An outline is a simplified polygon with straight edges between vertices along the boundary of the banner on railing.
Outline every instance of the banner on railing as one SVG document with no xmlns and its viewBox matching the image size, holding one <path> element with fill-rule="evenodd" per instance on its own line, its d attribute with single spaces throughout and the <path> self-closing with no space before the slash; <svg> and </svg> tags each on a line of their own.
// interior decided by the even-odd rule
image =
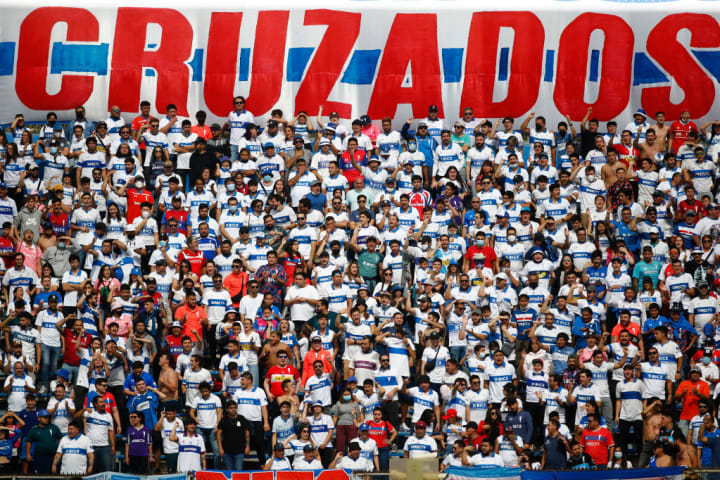
<svg viewBox="0 0 720 480">
<path fill-rule="evenodd" d="M 437 105 L 440 118 L 457 119 L 463 107 L 473 107 L 476 118 L 520 117 L 532 111 L 546 115 L 552 127 L 566 115 L 578 122 L 591 106 L 594 119 L 630 121 L 634 111 L 642 107 L 652 118 L 658 110 L 675 120 L 687 108 L 693 119 L 716 119 L 720 110 L 718 87 L 720 76 L 720 2 L 689 0 L 614 0 L 479 2 L 472 0 L 359 1 L 339 0 L 334 2 L 274 0 L 260 4 L 223 0 L 186 6 L 181 2 L 158 0 L 146 5 L 133 1 L 104 2 L 72 0 L 51 6 L 17 0 L 0 0 L 0 89 L 4 94 L 0 109 L 0 123 L 11 122 L 15 113 L 24 112 L 29 120 L 44 120 L 46 111 L 58 111 L 61 121 L 72 118 L 74 106 L 85 105 L 89 119 L 106 118 L 109 106 L 118 105 L 129 122 L 143 100 L 151 101 L 153 115 L 173 102 L 184 117 L 204 108 L 210 121 L 228 118 L 234 94 L 247 96 L 247 109 L 260 118 L 267 118 L 273 108 L 281 108 L 288 119 L 303 110 L 313 118 L 322 105 L 325 116 L 335 110 L 344 119 L 367 113 L 374 121 L 389 115 L 400 123 L 409 117 L 426 117 L 429 105 Z"/>
<path fill-rule="evenodd" d="M 110 472 L 106 472 L 102 473 L 96 474 L 83 477 L 84 480 L 187 480 L 187 475 L 185 474 L 152 475 L 139 475 Z"/>
<path fill-rule="evenodd" d="M 585 480 L 681 480 L 684 468 L 678 467 L 643 469 L 615 470 L 587 470 L 577 471 L 573 470 L 563 471 L 524 471 L 514 468 L 481 467 L 450 467 L 445 471 L 448 475 L 447 480 L 496 479 L 505 480 L 577 480 L 580 476 Z"/>
<path fill-rule="evenodd" d="M 289 471 L 244 471 L 240 472 L 236 471 L 204 470 L 195 472 L 195 480 L 351 480 L 351 473 L 344 470 Z"/>
</svg>

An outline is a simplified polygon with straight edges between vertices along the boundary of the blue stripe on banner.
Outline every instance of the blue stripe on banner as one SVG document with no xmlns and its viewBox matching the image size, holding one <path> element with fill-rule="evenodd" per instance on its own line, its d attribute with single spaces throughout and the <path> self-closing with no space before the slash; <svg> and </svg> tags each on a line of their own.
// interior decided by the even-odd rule
<svg viewBox="0 0 720 480">
<path fill-rule="evenodd" d="M 286 81 L 291 82 L 297 82 L 301 81 L 306 67 L 314 51 L 314 47 L 302 47 L 298 48 L 288 48 L 288 60 L 286 76 Z"/>
<path fill-rule="evenodd" d="M 192 60 L 188 64 L 192 69 L 192 76 L 191 81 L 199 82 L 203 80 L 203 65 L 204 49 L 196 49 Z"/>
<path fill-rule="evenodd" d="M 251 48 L 241 48 L 240 54 L 239 65 L 239 74 L 238 81 L 244 82 L 249 80 L 249 68 L 250 64 Z"/>
<path fill-rule="evenodd" d="M 547 50 L 545 60 L 545 67 L 544 82 L 553 82 L 554 72 L 555 50 Z"/>
<path fill-rule="evenodd" d="M 379 49 L 375 50 L 355 50 L 345 71 L 341 80 L 342 83 L 358 85 L 367 85 L 372 84 L 377 66 L 382 50 Z"/>
<path fill-rule="evenodd" d="M 594 82 L 598 81 L 599 74 L 600 52 L 599 50 L 592 50 L 591 53 L 589 80 L 589 81 Z"/>
<path fill-rule="evenodd" d="M 446 470 L 448 480 L 464 478 L 462 479 L 479 478 L 505 478 L 510 479 L 514 477 L 516 479 L 520 478 L 522 471 L 520 468 L 508 468 L 492 466 L 488 465 L 489 466 L 465 467 L 448 467 Z"/>
<path fill-rule="evenodd" d="M 692 50 L 692 52 L 700 62 L 719 82 L 720 80 L 720 52 L 716 51 L 710 51 Z"/>
<path fill-rule="evenodd" d="M 146 478 L 150 478 L 160 480 L 186 480 L 187 475 L 181 475 L 177 474 L 171 475 L 160 475 L 148 477 L 133 475 L 113 473 L 112 477 L 109 476 L 111 472 L 108 472 L 107 480 L 141 480 Z M 347 475 L 347 479 L 352 478 L 352 471 L 347 469 L 333 469 L 329 470 L 310 470 L 306 472 L 313 472 L 313 476 L 307 478 L 317 478 L 324 472 L 329 472 L 324 475 L 324 478 L 338 478 L 337 474 L 332 476 L 332 472 L 339 472 L 344 471 Z M 208 475 L 204 474 L 200 476 L 196 475 L 196 478 L 208 478 L 212 475 L 219 474 L 223 475 L 228 480 L 232 479 L 236 471 L 218 470 L 202 470 L 199 472 L 212 472 Z M 259 478 L 274 478 L 272 472 L 249 470 L 243 470 L 242 475 L 246 478 L 252 478 L 257 474 Z M 82 478 L 85 480 L 106 480 L 104 474 L 97 474 L 97 477 L 93 476 L 88 476 Z M 299 474 L 296 476 L 287 477 L 283 476 L 282 478 L 306 478 Z M 509 471 L 514 469 L 505 469 Z"/>
<path fill-rule="evenodd" d="M 15 47 L 15 42 L 0 42 L 0 75 L 12 75 L 14 71 Z"/>
<path fill-rule="evenodd" d="M 510 49 L 505 47 L 500 49 L 500 54 L 498 72 L 498 81 L 507 81 L 508 77 L 508 65 Z"/>
<path fill-rule="evenodd" d="M 584 480 L 635 479 L 650 479 L 665 478 L 682 475 L 685 467 L 663 467 L 665 468 L 641 469 L 615 470 L 583 470 L 581 475 Z M 578 477 L 578 471 L 524 471 L 521 475 L 521 480 L 576 480 Z"/>
<path fill-rule="evenodd" d="M 109 44 L 103 43 L 98 45 L 64 44 L 61 42 L 53 42 L 50 64 L 50 74 L 60 74 L 64 72 L 95 73 L 98 75 L 107 75 L 108 65 L 108 58 Z"/>
<path fill-rule="evenodd" d="M 670 81 L 667 77 L 644 52 L 635 52 L 634 65 L 633 86 L 644 84 L 664 83 Z"/>
<path fill-rule="evenodd" d="M 442 51 L 444 83 L 456 83 L 461 81 L 462 75 L 462 64 L 464 49 L 462 48 L 444 48 Z"/>
</svg>

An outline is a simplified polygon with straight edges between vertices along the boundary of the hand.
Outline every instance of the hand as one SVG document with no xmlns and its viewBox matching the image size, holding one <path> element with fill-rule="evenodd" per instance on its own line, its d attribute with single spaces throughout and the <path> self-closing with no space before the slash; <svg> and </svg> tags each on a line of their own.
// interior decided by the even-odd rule
<svg viewBox="0 0 720 480">
<path fill-rule="evenodd" d="M 129 456 L 126 456 L 125 460 L 125 464 L 128 465 L 130 465 L 130 460 Z"/>
<path fill-rule="evenodd" d="M 265 422 L 264 425 L 264 430 L 265 432 L 269 432 L 271 429 L 270 425 L 268 424 L 270 423 Z"/>
<path fill-rule="evenodd" d="M 337 460 L 338 459 L 343 457 L 343 453 L 342 452 L 338 452 L 336 455 Z"/>
<path fill-rule="evenodd" d="M 150 455 L 149 458 L 149 463 L 152 463 L 150 464 L 154 463 L 154 455 Z"/>
<path fill-rule="evenodd" d="M 33 460 L 33 458 L 31 454 L 28 454 L 26 457 L 26 458 L 28 462 L 32 462 Z"/>
<path fill-rule="evenodd" d="M 221 446 L 219 449 L 219 456 L 222 457 L 224 456 L 224 450 Z"/>
<path fill-rule="evenodd" d="M 409 125 L 413 123 L 414 119 L 411 117 L 407 120 L 407 124 Z"/>
<path fill-rule="evenodd" d="M 250 449 L 249 445 L 246 445 L 245 450 L 245 454 L 246 456 L 250 454 Z"/>
</svg>

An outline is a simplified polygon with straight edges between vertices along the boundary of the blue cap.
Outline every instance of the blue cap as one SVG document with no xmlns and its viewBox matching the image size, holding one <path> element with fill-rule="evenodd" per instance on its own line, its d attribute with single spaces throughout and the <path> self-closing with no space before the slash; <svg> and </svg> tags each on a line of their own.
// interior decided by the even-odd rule
<svg viewBox="0 0 720 480">
<path fill-rule="evenodd" d="M 276 146 L 271 142 L 266 142 L 263 146 L 263 148 L 270 148 L 270 147 L 274 148 Z"/>
<path fill-rule="evenodd" d="M 57 369 L 56 375 L 66 380 L 69 380 L 70 373 L 69 370 L 65 369 L 66 368 L 62 368 L 58 370 Z"/>
<path fill-rule="evenodd" d="M 8 188 L 6 184 L 7 183 L 1 182 L 0 183 L 0 188 L 4 188 L 6 189 Z"/>
<path fill-rule="evenodd" d="M 352 376 L 347 379 L 347 383 L 353 382 L 358 383 L 358 380 L 356 376 Z"/>
<path fill-rule="evenodd" d="M 359 288 L 358 286 L 358 291 L 360 290 L 364 290 L 369 291 L 369 288 L 367 284 L 363 283 L 364 284 L 360 284 Z"/>
<path fill-rule="evenodd" d="M 369 431 L 369 425 L 367 423 L 363 423 L 359 426 L 359 430 L 362 431 Z"/>
<path fill-rule="evenodd" d="M 131 271 L 131 274 L 134 275 L 138 275 L 138 276 L 142 275 L 141 269 L 138 267 L 133 267 Z"/>
<path fill-rule="evenodd" d="M 380 159 L 375 155 L 373 155 L 369 158 L 368 163 L 372 162 L 376 162 L 380 163 Z"/>
<path fill-rule="evenodd" d="M 363 115 L 359 118 L 363 125 L 368 125 L 372 122 L 371 121 L 370 117 L 366 114 L 367 115 Z"/>
<path fill-rule="evenodd" d="M 304 141 L 303 137 L 299 135 L 295 135 L 293 138 L 294 142 L 296 140 L 302 140 Z"/>
<path fill-rule="evenodd" d="M 323 405 L 322 401 L 318 400 L 317 400 L 312 403 L 313 407 L 316 406 L 323 406 Z"/>
<path fill-rule="evenodd" d="M 633 116 L 640 115 L 646 118 L 647 118 L 647 114 L 645 112 L 641 107 L 634 112 Z"/>
<path fill-rule="evenodd" d="M 521 212 L 531 212 L 531 209 L 528 207 L 522 207 L 521 210 Z"/>
<path fill-rule="evenodd" d="M 37 411 L 37 416 L 40 417 L 50 417 L 48 410 L 44 409 L 42 409 Z"/>
</svg>

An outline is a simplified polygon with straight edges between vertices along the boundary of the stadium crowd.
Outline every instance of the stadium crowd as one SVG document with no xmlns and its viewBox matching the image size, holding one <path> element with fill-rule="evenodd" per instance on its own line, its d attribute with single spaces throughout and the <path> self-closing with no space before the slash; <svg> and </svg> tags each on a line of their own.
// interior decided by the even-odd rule
<svg viewBox="0 0 720 480">
<path fill-rule="evenodd" d="M 340 468 L 388 472 L 390 456 L 438 457 L 441 467 L 467 465 L 519 466 L 528 469 L 593 469 L 680 465 L 720 467 L 720 431 L 717 425 L 720 346 L 719 206 L 720 121 L 697 126 L 686 112 L 671 121 L 658 111 L 652 120 L 640 109 L 623 129 L 612 121 L 602 126 L 589 109 L 583 119 L 565 119 L 553 131 L 542 116 L 480 120 L 466 107 L 459 120 L 441 119 L 432 104 L 425 119 L 408 119 L 397 132 L 390 117 L 374 123 L 366 114 L 350 123 L 333 112 L 313 119 L 303 112 L 289 120 L 277 109 L 262 126 L 237 96 L 225 123 L 207 124 L 205 111 L 183 119 L 172 104 L 155 118 L 147 101 L 134 119 L 113 106 L 107 119 L 86 119 L 84 107 L 76 107 L 74 121 L 61 123 L 53 112 L 31 131 L 21 114 L 0 135 L 0 239 L 4 384 L 8 411 L 0 420 L 0 472 L 83 474 L 114 470 L 187 472 L 209 467 L 240 471 L 252 464 L 268 470 Z"/>
</svg>

